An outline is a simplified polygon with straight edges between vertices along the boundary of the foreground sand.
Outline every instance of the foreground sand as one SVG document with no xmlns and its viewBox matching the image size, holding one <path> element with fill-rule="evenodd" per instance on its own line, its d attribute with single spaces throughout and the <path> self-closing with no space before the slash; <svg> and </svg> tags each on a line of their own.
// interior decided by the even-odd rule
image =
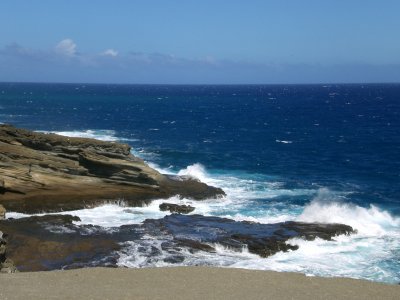
<svg viewBox="0 0 400 300">
<path fill-rule="evenodd" d="M 353 279 L 307 277 L 300 274 L 215 268 L 197 267 L 181 267 L 177 268 L 115 269 L 98 268 L 63 271 L 8 274 L 0 274 L 0 299 L 145 299 L 278 299 L 400 299 L 400 285 L 388 285 Z"/>
</svg>

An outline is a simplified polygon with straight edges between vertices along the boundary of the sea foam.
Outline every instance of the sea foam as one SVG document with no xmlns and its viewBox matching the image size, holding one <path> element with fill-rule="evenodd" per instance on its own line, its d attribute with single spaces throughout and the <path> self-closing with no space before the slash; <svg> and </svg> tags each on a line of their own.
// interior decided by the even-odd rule
<svg viewBox="0 0 400 300">
<path fill-rule="evenodd" d="M 245 248 L 238 252 L 215 244 L 216 253 L 198 252 L 194 254 L 182 248 L 181 253 L 185 258 L 179 263 L 172 263 L 167 259 L 172 255 L 162 250 L 162 238 L 127 242 L 120 254 L 119 265 L 129 267 L 192 265 L 207 265 L 253 269 L 302 272 L 308 275 L 329 276 L 342 276 L 394 283 L 400 282 L 400 277 L 396 270 L 400 253 L 400 219 L 374 205 L 363 207 L 348 202 L 346 194 L 325 189 L 287 189 L 279 179 L 233 171 L 208 170 L 198 162 L 176 171 L 173 166 L 161 168 L 150 160 L 149 164 L 163 173 L 193 177 L 207 183 L 224 189 L 228 196 L 222 199 L 211 199 L 200 202 L 177 197 L 156 200 L 144 207 L 125 207 L 123 203 L 106 205 L 67 213 L 81 217 L 79 224 L 89 224 L 98 225 L 108 228 L 129 224 L 138 224 L 149 218 L 161 218 L 170 213 L 159 211 L 158 205 L 164 202 L 192 205 L 197 209 L 192 213 L 230 218 L 239 221 L 250 221 L 264 223 L 291 221 L 328 223 L 343 223 L 351 226 L 358 232 L 349 236 L 337 236 L 334 241 L 293 239 L 288 243 L 299 246 L 297 251 L 281 252 L 265 259 L 251 253 Z M 88 131 L 56 132 L 67 136 L 88 137 L 111 141 L 122 141 L 114 131 Z M 282 205 L 282 197 L 310 199 L 304 204 L 287 202 Z M 151 159 L 152 155 L 144 150 L 133 153 L 144 158 Z M 23 217 L 27 215 L 10 212 L 7 217 Z M 154 249 L 158 249 L 158 254 L 154 256 Z"/>
</svg>

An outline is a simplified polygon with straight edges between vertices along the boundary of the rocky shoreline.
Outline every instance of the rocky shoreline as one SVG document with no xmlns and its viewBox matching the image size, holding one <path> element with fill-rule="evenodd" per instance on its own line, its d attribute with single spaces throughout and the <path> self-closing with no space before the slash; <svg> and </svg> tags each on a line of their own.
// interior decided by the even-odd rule
<svg viewBox="0 0 400 300">
<path fill-rule="evenodd" d="M 13 262 L 10 258 L 7 257 L 7 253 L 8 249 L 7 250 L 8 239 L 8 235 L 0 231 L 0 273 L 15 273 L 17 270 Z M 4 207 L 0 204 L 0 222 L 4 220 L 6 215 L 6 211 Z"/>
<path fill-rule="evenodd" d="M 161 219 L 147 219 L 143 223 L 110 228 L 90 225 L 76 225 L 80 218 L 69 215 L 57 215 L 35 216 L 17 219 L 8 219 L 0 221 L 0 228 L 9 234 L 9 256 L 14 261 L 19 271 L 45 271 L 86 267 L 117 267 L 120 253 L 129 252 L 131 248 L 127 244 L 136 243 L 138 254 L 144 258 L 143 265 L 150 264 L 157 261 L 162 263 L 179 264 L 185 261 L 185 253 L 196 253 L 200 251 L 211 253 L 217 252 L 213 245 L 221 245 L 239 253 L 245 247 L 250 252 L 263 257 L 267 257 L 281 251 L 297 250 L 297 246 L 290 245 L 287 241 L 294 237 L 310 240 L 317 238 L 332 240 L 335 236 L 343 234 L 347 235 L 354 232 L 350 226 L 339 224 L 322 224 L 291 222 L 285 222 L 273 224 L 263 224 L 248 222 L 239 222 L 224 218 L 176 214 L 168 215 Z M 148 239 L 161 242 L 159 247 L 147 242 Z"/>
<path fill-rule="evenodd" d="M 287 242 L 294 237 L 310 240 L 317 238 L 332 240 L 336 235 L 351 234 L 355 231 L 349 226 L 341 224 L 328 224 L 289 222 L 262 224 L 250 222 L 239 222 L 229 219 L 190 214 L 196 207 L 165 202 L 159 205 L 160 210 L 173 213 L 160 219 L 147 219 L 142 223 L 111 228 L 89 225 L 79 225 L 80 218 L 66 214 L 51 214 L 14 219 L 5 219 L 5 209 L 29 214 L 76 210 L 103 204 L 111 200 L 123 200 L 127 206 L 141 206 L 148 203 L 153 199 L 164 199 L 175 196 L 198 200 L 224 197 L 224 191 L 189 177 L 164 175 L 151 168 L 142 160 L 130 154 L 130 145 L 79 138 L 72 138 L 51 134 L 39 133 L 13 127 L 9 125 L 0 125 L 0 202 L 4 207 L 0 206 L 0 265 L 2 272 L 15 272 L 17 267 L 19 271 L 36 271 L 79 268 L 84 267 L 116 267 L 121 253 L 131 250 L 125 246 L 130 243 L 138 245 L 137 252 L 144 258 L 144 265 L 153 262 L 179 264 L 185 261 L 185 253 L 216 252 L 215 245 L 221 245 L 235 251 L 242 251 L 245 247 L 251 253 L 266 257 L 281 251 L 293 251 L 299 248 Z M 149 238 L 161 242 L 157 248 L 145 241 Z"/>
<path fill-rule="evenodd" d="M 130 206 L 140 206 L 149 202 L 153 199 L 167 198 L 176 195 L 197 200 L 222 197 L 226 194 L 221 189 L 209 186 L 192 178 L 164 175 L 151 168 L 142 160 L 132 155 L 130 146 L 126 144 L 99 141 L 93 139 L 64 137 L 54 134 L 45 134 L 17 128 L 9 125 L 0 125 L 0 202 L 7 210 L 28 213 L 75 210 L 98 205 L 106 201 L 117 200 L 122 200 Z"/>
</svg>

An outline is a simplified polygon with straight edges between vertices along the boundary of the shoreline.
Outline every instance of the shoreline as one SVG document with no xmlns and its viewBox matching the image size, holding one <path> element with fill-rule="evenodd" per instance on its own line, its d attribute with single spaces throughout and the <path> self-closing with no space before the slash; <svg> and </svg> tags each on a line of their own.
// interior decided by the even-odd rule
<svg viewBox="0 0 400 300">
<path fill-rule="evenodd" d="M 392 285 L 357 279 L 343 278 L 308 277 L 303 274 L 297 273 L 206 267 L 172 267 L 170 268 L 147 268 L 139 269 L 117 268 L 88 268 L 58 271 L 40 272 L 28 272 L 0 275 L 0 299 L 7 299 L 171 299 L 318 299 L 400 299 L 400 285 Z"/>
<path fill-rule="evenodd" d="M 225 192 L 219 188 L 213 187 L 189 177 L 164 175 L 152 168 L 142 160 L 131 153 L 131 146 L 122 143 L 110 142 L 87 138 L 68 137 L 50 133 L 41 133 L 4 124 L 0 126 L 0 202 L 5 209 L 23 213 L 53 212 L 83 209 L 88 205 L 96 206 L 106 201 L 122 199 L 133 206 L 141 206 L 155 199 L 167 199 L 173 196 L 185 197 L 194 200 L 215 199 L 225 196 Z"/>
</svg>

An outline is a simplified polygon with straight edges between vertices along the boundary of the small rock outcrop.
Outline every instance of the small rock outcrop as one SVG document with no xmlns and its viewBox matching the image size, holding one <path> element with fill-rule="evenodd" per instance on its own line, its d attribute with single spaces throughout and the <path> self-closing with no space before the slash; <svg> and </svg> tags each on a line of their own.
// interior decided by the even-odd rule
<svg viewBox="0 0 400 300">
<path fill-rule="evenodd" d="M 142 160 L 131 154 L 129 145 L 84 138 L 73 138 L 30 131 L 3 124 L 0 128 L 0 201 L 6 209 L 21 212 L 33 213 L 43 211 L 73 210 L 103 203 L 109 200 L 124 200 L 130 205 L 140 206 L 156 198 L 166 198 L 177 195 L 198 200 L 221 197 L 225 194 L 221 189 L 209 186 L 194 179 L 177 177 L 164 175 L 151 168 Z"/>
<path fill-rule="evenodd" d="M 162 211 L 169 211 L 172 213 L 188 214 L 189 213 L 194 211 L 195 209 L 196 208 L 189 205 L 181 205 L 169 203 L 163 203 L 159 205 L 159 209 Z"/>
<path fill-rule="evenodd" d="M 6 213 L 6 209 L 5 211 L 4 205 L 3 207 L 0 203 L 0 220 L 1 220 L 5 219 Z"/>
<path fill-rule="evenodd" d="M 7 257 L 7 235 L 0 231 L 0 273 L 13 273 L 17 272 L 17 270 L 12 260 L 8 258 Z"/>
</svg>

